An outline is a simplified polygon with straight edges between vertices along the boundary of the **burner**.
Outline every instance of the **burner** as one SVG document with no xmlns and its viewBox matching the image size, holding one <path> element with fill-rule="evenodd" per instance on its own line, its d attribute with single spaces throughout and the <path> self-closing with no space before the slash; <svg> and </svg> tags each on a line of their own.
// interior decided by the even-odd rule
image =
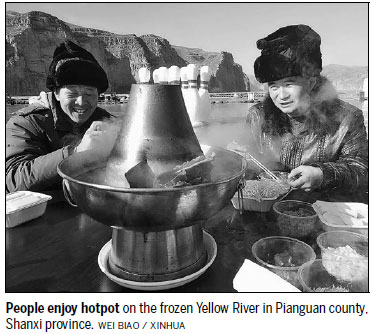
<svg viewBox="0 0 373 334">
<path fill-rule="evenodd" d="M 112 240 L 106 243 L 101 250 L 98 256 L 98 263 L 101 270 L 108 278 L 119 285 L 130 289 L 152 291 L 171 289 L 184 285 L 198 278 L 211 266 L 215 259 L 217 254 L 217 246 L 213 237 L 205 231 L 203 231 L 203 240 L 207 255 L 206 261 L 203 267 L 196 271 L 188 275 L 175 279 L 152 282 L 141 282 L 125 279 L 111 272 L 109 265 L 109 257 L 112 246 Z"/>
</svg>

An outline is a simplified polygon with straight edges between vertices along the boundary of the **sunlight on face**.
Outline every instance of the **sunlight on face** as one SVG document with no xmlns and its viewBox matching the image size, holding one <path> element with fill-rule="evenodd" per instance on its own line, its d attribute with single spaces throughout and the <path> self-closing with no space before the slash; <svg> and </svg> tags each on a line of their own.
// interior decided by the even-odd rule
<svg viewBox="0 0 373 334">
<path fill-rule="evenodd" d="M 302 77 L 296 76 L 298 77 L 289 77 L 271 82 L 268 83 L 268 88 L 269 94 L 276 107 L 280 109 L 284 113 L 288 114 L 290 116 L 298 116 L 306 114 L 310 103 L 310 96 L 309 96 L 311 84 L 310 80 Z"/>
<path fill-rule="evenodd" d="M 81 124 L 87 121 L 94 111 L 97 106 L 98 98 L 98 92 L 96 87 L 81 85 L 66 85 L 57 90 L 54 94 L 55 94 L 56 100 L 60 102 L 61 108 L 64 112 L 72 121 L 76 123 Z"/>
</svg>

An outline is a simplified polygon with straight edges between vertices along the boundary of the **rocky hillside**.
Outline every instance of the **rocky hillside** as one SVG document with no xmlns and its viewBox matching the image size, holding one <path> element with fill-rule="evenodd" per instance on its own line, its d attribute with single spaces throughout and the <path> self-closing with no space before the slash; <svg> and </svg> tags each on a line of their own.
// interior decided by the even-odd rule
<svg viewBox="0 0 373 334">
<path fill-rule="evenodd" d="M 91 52 L 95 56 L 106 71 L 108 75 L 111 89 L 118 91 L 127 91 L 134 80 L 130 70 L 130 63 L 128 58 L 124 57 L 120 58 L 116 57 L 106 49 L 104 42 L 98 38 L 72 31 L 66 23 L 53 16 L 40 12 L 30 12 L 26 14 L 16 14 L 15 12 L 6 15 L 6 92 L 12 95 L 31 95 L 36 94 L 40 91 L 45 89 L 45 82 L 48 69 L 55 47 L 67 38 L 76 42 Z"/>
<path fill-rule="evenodd" d="M 199 65 L 210 65 L 212 72 L 209 88 L 211 92 L 245 91 L 249 89 L 249 79 L 243 72 L 241 66 L 235 63 L 232 55 L 227 52 L 206 52 L 202 50 L 170 45 L 166 39 L 153 35 L 136 36 L 132 34 L 120 35 L 100 30 L 82 27 L 64 22 L 53 16 L 42 12 L 33 12 L 22 14 L 7 11 L 6 18 L 6 92 L 12 95 L 33 95 L 45 89 L 45 80 L 48 69 L 55 47 L 67 38 L 77 43 L 91 52 L 107 72 L 110 85 L 108 91 L 120 93 L 128 93 L 132 83 L 136 82 L 136 73 L 139 68 L 145 66 L 153 70 L 161 66 L 168 67 L 172 65 L 183 66 L 192 63 Z"/>
<path fill-rule="evenodd" d="M 263 85 L 264 84 L 259 83 L 256 79 L 254 75 L 248 75 L 248 79 L 250 83 L 250 91 L 256 92 L 260 92 L 264 90 Z"/>
<path fill-rule="evenodd" d="M 368 76 L 368 66 L 351 66 L 335 65 L 333 64 L 324 66 L 321 74 L 328 78 L 333 84 L 339 92 L 353 92 L 355 95 L 357 91 L 361 91 L 363 86 L 364 79 Z M 250 83 L 251 91 L 263 91 L 263 85 L 257 82 L 254 75 L 249 75 L 248 79 Z"/>
<path fill-rule="evenodd" d="M 362 90 L 364 80 L 368 75 L 368 66 L 351 66 L 335 65 L 334 64 L 323 67 L 322 75 L 326 76 L 335 86 L 338 91 L 358 91 Z"/>
<path fill-rule="evenodd" d="M 243 73 L 241 65 L 235 63 L 232 54 L 225 52 L 208 52 L 201 49 L 181 47 L 182 46 L 173 46 L 179 56 L 188 63 L 193 63 L 201 66 L 208 65 L 212 70 L 213 75 L 212 76 L 209 83 L 209 92 L 224 92 L 245 91 L 250 90 L 250 85 L 245 74 Z"/>
<path fill-rule="evenodd" d="M 128 93 L 132 83 L 136 82 L 136 75 L 139 68 L 145 66 L 152 70 L 161 66 L 168 67 L 172 65 L 184 66 L 190 63 L 194 63 L 200 66 L 209 65 L 212 71 L 212 75 L 209 87 L 210 92 L 250 91 L 262 91 L 262 85 L 257 82 L 254 76 L 243 73 L 241 66 L 234 62 L 233 55 L 225 51 L 217 52 L 208 52 L 201 49 L 172 45 L 164 38 L 152 34 L 140 36 L 132 34 L 120 35 L 105 31 L 83 27 L 61 21 L 57 17 L 41 12 L 35 11 L 23 14 L 12 12 L 6 12 L 6 92 L 12 95 L 33 95 L 45 89 L 45 80 L 48 69 L 55 47 L 67 38 L 76 42 L 91 52 L 107 72 L 109 79 L 109 92 Z M 368 76 L 368 66 L 356 66 L 326 65 L 321 73 L 331 80 L 339 91 L 356 91 L 361 90 L 364 78 Z"/>
</svg>

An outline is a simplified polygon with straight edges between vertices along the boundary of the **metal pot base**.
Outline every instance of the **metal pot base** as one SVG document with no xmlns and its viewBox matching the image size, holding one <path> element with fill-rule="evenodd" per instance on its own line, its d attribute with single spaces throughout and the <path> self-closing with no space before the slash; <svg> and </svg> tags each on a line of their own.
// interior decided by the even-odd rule
<svg viewBox="0 0 373 334">
<path fill-rule="evenodd" d="M 98 264 L 101 270 L 106 276 L 106 277 L 120 286 L 130 289 L 146 291 L 153 291 L 166 290 L 176 288 L 186 284 L 195 280 L 205 273 L 212 265 L 217 255 L 217 245 L 213 237 L 208 232 L 204 231 L 203 232 L 204 245 L 207 252 L 207 257 L 206 264 L 199 270 L 189 275 L 176 279 L 157 282 L 140 282 L 121 278 L 112 273 L 109 268 L 109 255 L 111 251 L 112 244 L 112 240 L 108 241 L 101 249 L 98 256 Z"/>
<path fill-rule="evenodd" d="M 190 226 L 177 229 L 162 231 L 150 231 L 132 230 L 124 228 L 113 228 L 112 239 L 112 245 L 108 261 L 109 270 L 118 277 L 128 280 L 140 282 L 157 282 L 173 280 L 189 275 L 199 270 L 206 264 L 207 258 L 207 252 L 204 244 L 202 227 L 200 221 Z"/>
<path fill-rule="evenodd" d="M 193 264 L 187 267 L 177 271 L 169 273 L 161 274 L 141 274 L 130 272 L 118 266 L 111 261 L 111 257 L 109 256 L 108 264 L 109 270 L 112 274 L 118 277 L 129 281 L 142 282 L 158 282 L 169 281 L 185 277 L 194 273 L 201 269 L 206 263 L 208 255 L 206 250 L 203 255 Z"/>
</svg>

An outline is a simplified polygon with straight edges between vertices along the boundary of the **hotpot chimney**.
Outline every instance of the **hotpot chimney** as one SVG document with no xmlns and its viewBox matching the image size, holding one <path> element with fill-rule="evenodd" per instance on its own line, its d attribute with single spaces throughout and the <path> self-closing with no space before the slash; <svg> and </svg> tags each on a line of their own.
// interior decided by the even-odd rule
<svg viewBox="0 0 373 334">
<path fill-rule="evenodd" d="M 170 170 L 176 166 L 203 155 L 201 147 L 195 134 L 186 109 L 180 87 L 175 85 L 146 84 L 132 84 L 129 101 L 116 142 L 110 154 L 106 168 L 106 181 L 108 185 L 124 187 L 149 188 L 153 187 L 154 177 Z"/>
</svg>

